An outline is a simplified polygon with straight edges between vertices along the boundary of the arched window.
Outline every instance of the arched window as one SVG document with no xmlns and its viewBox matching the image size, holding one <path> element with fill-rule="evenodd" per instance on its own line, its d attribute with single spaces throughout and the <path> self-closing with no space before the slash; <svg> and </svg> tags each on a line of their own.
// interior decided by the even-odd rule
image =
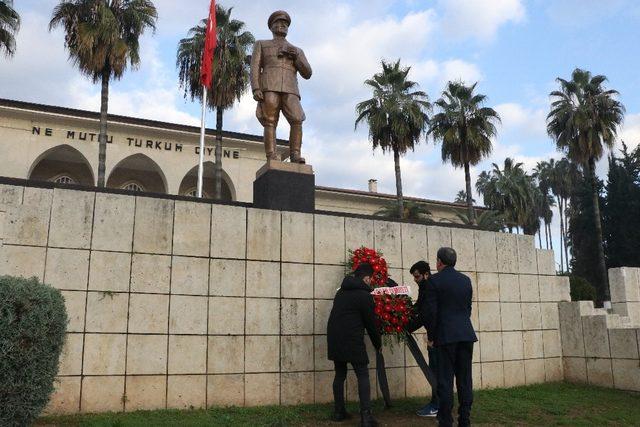
<svg viewBox="0 0 640 427">
<path fill-rule="evenodd" d="M 40 154 L 33 162 L 30 168 L 28 175 L 29 180 L 50 182 L 88 186 L 94 186 L 95 184 L 92 168 L 84 155 L 75 148 L 66 144 L 62 144 L 51 148 Z"/>
<path fill-rule="evenodd" d="M 53 182 L 61 184 L 75 184 L 76 182 L 73 178 L 66 174 L 61 174 L 52 179 Z"/>
<path fill-rule="evenodd" d="M 208 161 L 203 163 L 203 198 L 211 199 L 215 193 L 215 189 L 214 166 L 213 162 Z M 185 175 L 179 187 L 179 193 L 177 194 L 196 197 L 196 193 L 198 174 L 198 166 L 196 165 Z M 234 200 L 234 191 L 230 184 L 231 180 L 223 169 L 222 174 L 222 195 L 221 199 L 225 201 L 230 201 Z"/>
<path fill-rule="evenodd" d="M 139 192 L 143 192 L 144 188 L 138 183 L 134 181 L 132 181 L 125 183 L 122 187 L 122 189 L 129 191 Z"/>
<path fill-rule="evenodd" d="M 184 193 L 185 196 L 193 197 L 197 197 L 197 187 L 194 187 Z M 202 197 L 205 198 L 210 198 L 210 196 L 206 193 L 208 192 L 203 191 L 202 193 Z"/>
<path fill-rule="evenodd" d="M 167 193 L 166 177 L 157 163 L 146 155 L 138 153 L 127 157 L 116 164 L 109 174 L 106 184 L 108 188 L 126 189 L 132 191 L 142 191 L 152 193 Z"/>
</svg>

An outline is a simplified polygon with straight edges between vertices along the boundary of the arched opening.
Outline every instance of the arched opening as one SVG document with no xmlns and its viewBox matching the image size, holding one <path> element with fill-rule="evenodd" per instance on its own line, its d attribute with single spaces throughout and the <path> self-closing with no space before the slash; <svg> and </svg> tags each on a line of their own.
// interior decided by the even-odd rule
<svg viewBox="0 0 640 427">
<path fill-rule="evenodd" d="M 181 183 L 179 189 L 179 195 L 197 196 L 197 188 L 198 166 L 196 165 L 186 174 Z M 214 163 L 209 161 L 203 163 L 203 198 L 213 198 L 215 186 L 214 169 Z M 226 201 L 231 201 L 235 200 L 235 193 L 229 177 L 223 170 L 222 173 L 222 196 L 221 200 Z"/>
<path fill-rule="evenodd" d="M 41 154 L 32 164 L 28 176 L 30 180 L 54 182 L 68 184 L 75 184 L 89 186 L 94 186 L 95 182 L 94 175 L 90 164 L 84 155 L 76 149 L 66 144 L 54 147 Z"/>
<path fill-rule="evenodd" d="M 140 191 L 167 194 L 167 189 L 166 178 L 157 163 L 147 156 L 143 154 L 136 154 L 125 158 L 116 165 L 111 172 L 107 180 L 107 187 L 111 188 L 124 189 L 131 191 Z"/>
</svg>

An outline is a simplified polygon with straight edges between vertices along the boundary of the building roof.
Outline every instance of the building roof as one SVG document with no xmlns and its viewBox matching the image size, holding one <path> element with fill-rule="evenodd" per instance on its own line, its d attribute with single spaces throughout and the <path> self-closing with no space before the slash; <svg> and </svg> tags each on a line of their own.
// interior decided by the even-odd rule
<svg viewBox="0 0 640 427">
<path fill-rule="evenodd" d="M 100 113 L 98 112 L 27 102 L 0 98 L 0 107 L 4 107 L 71 116 L 96 120 L 100 119 Z M 110 122 L 136 125 L 200 134 L 200 127 L 158 121 L 118 115 L 108 114 L 108 119 Z M 262 136 L 223 130 L 223 137 L 231 139 L 245 140 L 253 142 L 263 142 Z M 288 146 L 289 142 L 283 139 L 277 139 L 277 145 Z M 207 128 L 205 134 L 215 136 L 215 129 Z"/>
<path fill-rule="evenodd" d="M 398 197 L 394 194 L 382 193 L 358 190 L 337 188 L 333 187 L 316 186 L 316 191 L 322 191 L 334 193 L 341 193 L 347 195 L 352 195 L 362 197 L 382 198 L 390 200 L 394 200 Z M 465 204 L 428 199 L 404 196 L 404 199 L 409 201 L 434 205 L 464 209 L 468 206 Z M 487 208 L 479 206 L 474 206 L 475 209 L 482 210 L 487 210 Z"/>
</svg>

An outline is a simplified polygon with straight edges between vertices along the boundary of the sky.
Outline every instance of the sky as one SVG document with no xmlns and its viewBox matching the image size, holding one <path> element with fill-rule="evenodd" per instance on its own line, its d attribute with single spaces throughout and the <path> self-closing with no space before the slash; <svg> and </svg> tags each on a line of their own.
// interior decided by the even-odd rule
<svg viewBox="0 0 640 427">
<path fill-rule="evenodd" d="M 371 95 L 362 82 L 380 70 L 381 59 L 412 67 L 408 78 L 418 82 L 433 102 L 439 98 L 447 80 L 478 82 L 477 91 L 488 96 L 486 105 L 495 108 L 502 118 L 491 156 L 472 169 L 472 178 L 510 155 L 531 170 L 539 160 L 562 157 L 546 133 L 546 116 L 549 110 L 549 93 L 557 88 L 556 77 L 569 78 L 576 66 L 608 77 L 607 87 L 618 90 L 627 112 L 619 137 L 632 147 L 640 143 L 640 56 L 636 53 L 640 40 L 640 2 L 633 0 L 364 0 L 343 1 L 227 0 L 218 2 L 233 9 L 232 16 L 243 21 L 257 39 L 271 38 L 266 22 L 270 12 L 284 8 L 292 17 L 288 40 L 304 50 L 314 72 L 311 80 L 299 82 L 307 119 L 304 124 L 303 154 L 314 167 L 317 185 L 366 190 L 369 178 L 377 179 L 380 192 L 395 193 L 393 156 L 372 151 L 365 125 L 354 130 L 355 105 Z M 156 32 L 145 33 L 141 41 L 141 66 L 110 86 L 109 113 L 186 124 L 199 125 L 199 104 L 184 98 L 178 84 L 175 56 L 177 42 L 208 13 L 208 0 L 154 0 L 159 16 Z M 13 3 L 23 20 L 17 39 L 17 54 L 12 59 L 0 58 L 0 97 L 46 104 L 99 111 L 101 90 L 69 63 L 61 28 L 48 32 L 48 23 L 56 0 L 19 0 Z M 464 171 L 441 162 L 440 146 L 425 138 L 400 161 L 405 195 L 451 201 L 464 186 Z M 224 130 L 260 134 L 262 130 L 255 117 L 255 103 L 248 92 L 233 109 L 225 113 Z M 281 119 L 277 136 L 288 137 L 288 125 Z M 207 127 L 214 127 L 215 114 L 208 114 Z M 606 161 L 599 163 L 599 174 L 606 175 Z"/>
</svg>

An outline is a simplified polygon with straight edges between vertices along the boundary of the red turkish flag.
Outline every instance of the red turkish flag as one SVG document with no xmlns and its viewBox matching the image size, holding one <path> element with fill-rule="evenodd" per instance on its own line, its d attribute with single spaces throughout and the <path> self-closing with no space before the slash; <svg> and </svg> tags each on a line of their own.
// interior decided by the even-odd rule
<svg viewBox="0 0 640 427">
<path fill-rule="evenodd" d="M 200 82 L 206 88 L 210 88 L 213 75 L 212 63 L 217 42 L 217 33 L 216 12 L 215 0 L 211 0 L 210 9 L 207 24 L 203 54 L 202 58 Z"/>
</svg>

